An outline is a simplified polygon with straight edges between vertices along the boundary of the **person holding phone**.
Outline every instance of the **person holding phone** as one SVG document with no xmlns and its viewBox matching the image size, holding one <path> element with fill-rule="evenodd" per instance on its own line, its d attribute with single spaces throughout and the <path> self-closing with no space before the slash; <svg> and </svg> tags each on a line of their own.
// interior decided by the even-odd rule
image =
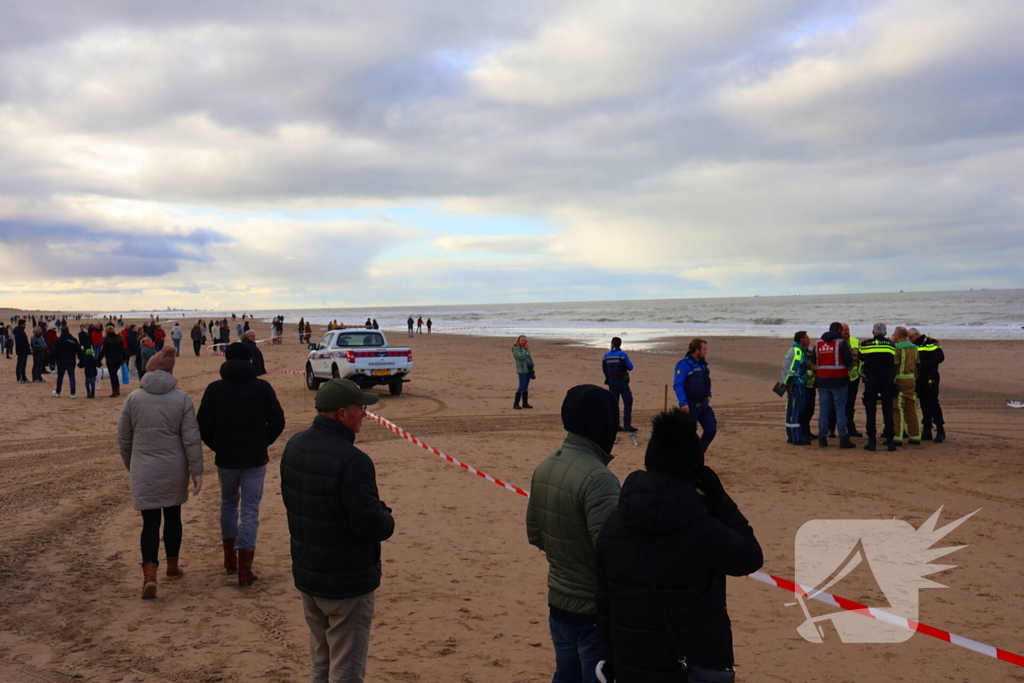
<svg viewBox="0 0 1024 683">
<path fill-rule="evenodd" d="M 528 340 L 526 335 L 520 335 L 512 348 L 512 352 L 519 381 L 513 408 L 533 409 L 528 400 L 529 394 L 528 390 L 530 380 L 535 379 L 534 362 L 528 346 Z"/>
</svg>

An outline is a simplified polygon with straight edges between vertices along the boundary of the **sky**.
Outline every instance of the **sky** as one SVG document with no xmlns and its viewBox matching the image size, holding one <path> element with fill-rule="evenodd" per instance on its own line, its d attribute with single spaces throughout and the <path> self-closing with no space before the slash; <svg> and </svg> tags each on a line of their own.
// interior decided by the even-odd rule
<svg viewBox="0 0 1024 683">
<path fill-rule="evenodd" d="M 0 28 L 0 307 L 71 310 L 292 308 L 440 303 L 532 302 L 1024 287 L 1024 4 L 1017 0 L 757 0 L 646 0 L 507 0 L 245 1 L 144 3 L 128 0 L 7 0 Z"/>
</svg>

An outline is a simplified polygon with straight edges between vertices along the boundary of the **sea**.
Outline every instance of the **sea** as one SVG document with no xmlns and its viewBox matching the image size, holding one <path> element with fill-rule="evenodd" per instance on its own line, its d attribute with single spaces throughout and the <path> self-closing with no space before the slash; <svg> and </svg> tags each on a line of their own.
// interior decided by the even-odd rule
<svg viewBox="0 0 1024 683">
<path fill-rule="evenodd" d="M 921 332 L 938 339 L 975 339 L 1008 340 L 1024 339 L 1024 289 L 790 296 L 496 304 L 278 309 L 244 311 L 263 321 L 284 314 L 287 334 L 292 334 L 300 317 L 318 326 L 333 321 L 350 325 L 362 324 L 369 317 L 377 320 L 381 327 L 391 333 L 393 344 L 401 343 L 394 333 L 405 334 L 407 317 L 432 319 L 434 334 L 457 333 L 513 339 L 522 333 L 531 337 L 567 339 L 582 345 L 605 347 L 612 336 L 619 336 L 630 349 L 653 347 L 670 338 L 698 336 L 737 336 L 791 338 L 796 331 L 807 330 L 814 339 L 833 321 L 849 322 L 854 337 L 870 337 L 873 323 L 886 322 L 890 333 L 895 326 L 917 327 Z M 223 316 L 223 311 L 125 311 L 125 318 L 154 314 L 170 320 L 184 313 L 188 318 Z"/>
</svg>

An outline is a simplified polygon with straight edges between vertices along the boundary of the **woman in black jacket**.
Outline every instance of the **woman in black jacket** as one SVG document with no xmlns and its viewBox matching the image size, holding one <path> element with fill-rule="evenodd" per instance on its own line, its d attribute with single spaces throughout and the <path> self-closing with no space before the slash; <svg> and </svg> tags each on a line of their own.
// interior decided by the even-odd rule
<svg viewBox="0 0 1024 683">
<path fill-rule="evenodd" d="M 731 626 L 726 607 L 726 576 L 744 576 L 762 567 L 762 551 L 749 524 L 725 491 L 715 472 L 705 465 L 703 451 L 694 422 L 677 408 L 655 418 L 645 460 L 646 471 L 632 472 L 623 485 L 617 510 L 606 521 L 596 546 L 597 602 L 604 657 L 604 676 L 619 683 L 722 682 L 734 680 Z"/>
<path fill-rule="evenodd" d="M 121 337 L 112 326 L 108 326 L 105 331 L 104 342 L 97 360 L 97 364 L 106 359 L 112 391 L 111 398 L 120 396 L 118 372 L 125 361 L 123 341 Z"/>
</svg>

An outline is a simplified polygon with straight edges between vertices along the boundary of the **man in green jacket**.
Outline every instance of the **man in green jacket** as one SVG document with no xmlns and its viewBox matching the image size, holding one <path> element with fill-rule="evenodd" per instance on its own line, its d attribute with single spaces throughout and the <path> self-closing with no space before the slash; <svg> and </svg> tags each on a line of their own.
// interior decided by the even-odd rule
<svg viewBox="0 0 1024 683">
<path fill-rule="evenodd" d="M 541 462 L 534 472 L 527 510 L 527 531 L 529 542 L 544 551 L 549 564 L 548 581 L 549 624 L 556 657 L 555 682 L 590 683 L 597 680 L 595 671 L 602 652 L 597 622 L 595 556 L 595 545 L 605 520 L 617 506 L 620 489 L 619 481 L 608 468 L 618 423 L 618 405 L 610 391 L 594 385 L 580 385 L 569 390 L 563 402 L 561 411 L 563 424 L 568 434 L 561 446 Z"/>
</svg>

